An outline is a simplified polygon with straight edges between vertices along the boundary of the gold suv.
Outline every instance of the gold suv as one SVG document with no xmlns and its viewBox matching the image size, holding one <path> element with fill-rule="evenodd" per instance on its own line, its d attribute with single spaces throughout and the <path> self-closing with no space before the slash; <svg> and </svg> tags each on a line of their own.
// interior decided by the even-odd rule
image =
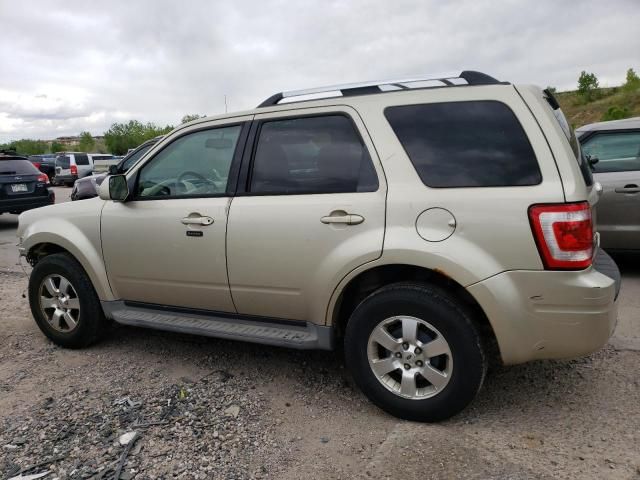
<svg viewBox="0 0 640 480">
<path fill-rule="evenodd" d="M 504 364 L 585 355 L 605 345 L 615 325 L 620 275 L 614 263 L 599 249 L 593 211 L 599 193 L 573 134 L 551 93 L 532 86 L 512 85 L 478 72 L 466 71 L 448 76 L 371 82 L 275 94 L 252 111 L 200 119 L 175 129 L 151 148 L 126 174 L 112 175 L 100 187 L 99 198 L 50 206 L 21 214 L 19 227 L 20 251 L 33 266 L 29 287 L 29 303 L 38 326 L 54 343 L 71 348 L 84 347 L 101 338 L 108 319 L 123 324 L 304 349 L 332 349 L 341 344 L 354 379 L 373 402 L 399 418 L 438 421 L 459 412 L 474 398 L 484 379 L 489 352 L 497 351 Z"/>
</svg>

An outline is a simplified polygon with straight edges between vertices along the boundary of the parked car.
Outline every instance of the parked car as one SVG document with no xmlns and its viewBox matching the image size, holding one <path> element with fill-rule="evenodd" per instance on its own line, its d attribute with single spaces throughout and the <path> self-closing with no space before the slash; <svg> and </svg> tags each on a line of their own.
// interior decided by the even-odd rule
<svg viewBox="0 0 640 480">
<path fill-rule="evenodd" d="M 0 214 L 5 213 L 17 214 L 32 209 L 53 204 L 55 200 L 55 194 L 49 186 L 49 180 L 47 175 L 39 171 L 26 157 L 8 153 L 0 153 Z"/>
<path fill-rule="evenodd" d="M 613 251 L 640 251 L 640 117 L 597 123 L 584 126 L 576 130 L 584 154 L 590 158 L 594 177 L 602 186 L 603 192 L 597 208 L 599 229 L 603 248 Z"/>
<path fill-rule="evenodd" d="M 77 152 L 60 152 L 56 158 L 55 169 L 54 184 L 72 186 L 76 180 L 91 175 L 93 171 L 93 164 L 87 153 Z"/>
<path fill-rule="evenodd" d="M 107 171 L 111 164 L 117 164 L 117 160 L 114 160 L 114 156 L 110 154 L 88 153 L 89 160 L 90 160 L 93 166 L 92 173 L 101 173 Z"/>
<path fill-rule="evenodd" d="M 72 201 L 92 198 L 98 196 L 97 188 L 103 181 L 107 177 L 109 173 L 101 173 L 92 175 L 76 181 L 72 189 L 71 198 Z M 145 142 L 135 149 L 132 150 L 116 164 L 109 167 L 113 173 L 124 173 L 135 163 L 154 145 L 164 136 L 159 136 Z"/>
<path fill-rule="evenodd" d="M 72 202 L 21 215 L 18 230 L 20 251 L 34 267 L 29 280 L 29 302 L 37 325 L 54 343 L 71 348 L 87 346 L 102 337 L 108 318 L 123 324 L 303 349 L 331 349 L 343 344 L 348 368 L 364 393 L 376 404 L 397 417 L 432 422 L 452 416 L 469 404 L 481 387 L 493 344 L 505 364 L 587 355 L 605 345 L 615 326 L 620 276 L 616 266 L 598 246 L 591 210 L 598 197 L 574 136 L 552 95 L 532 86 L 508 84 L 478 72 L 465 71 L 456 76 L 366 83 L 275 94 L 254 110 L 196 120 L 176 128 L 125 173 L 112 175 L 99 188 L 100 201 Z"/>
<path fill-rule="evenodd" d="M 31 161 L 41 172 L 46 174 L 50 181 L 55 175 L 55 162 L 56 154 L 44 154 L 40 155 L 32 155 L 27 158 Z"/>
</svg>

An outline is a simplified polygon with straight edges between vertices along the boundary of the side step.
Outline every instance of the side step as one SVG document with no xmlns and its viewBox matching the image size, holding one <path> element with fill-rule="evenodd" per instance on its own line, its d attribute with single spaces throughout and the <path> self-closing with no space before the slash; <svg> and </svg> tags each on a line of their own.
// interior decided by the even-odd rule
<svg viewBox="0 0 640 480">
<path fill-rule="evenodd" d="M 298 349 L 332 349 L 332 331 L 330 327 L 320 326 L 306 322 L 298 322 L 258 317 L 242 316 L 212 312 L 188 311 L 152 306 L 134 305 L 119 301 L 101 302 L 106 316 L 121 324 L 134 326 L 204 336 L 237 340 Z"/>
</svg>

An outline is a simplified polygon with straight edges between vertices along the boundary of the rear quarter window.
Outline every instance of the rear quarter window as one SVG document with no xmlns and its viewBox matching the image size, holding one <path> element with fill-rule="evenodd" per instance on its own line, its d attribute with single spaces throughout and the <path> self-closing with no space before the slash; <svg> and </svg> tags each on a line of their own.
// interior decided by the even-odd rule
<svg viewBox="0 0 640 480">
<path fill-rule="evenodd" d="M 89 160 L 87 155 L 82 154 L 79 154 L 75 155 L 75 161 L 76 165 L 89 165 Z"/>
<path fill-rule="evenodd" d="M 385 116 L 410 159 L 424 185 L 437 188 L 452 187 L 481 187 L 526 186 L 540 184 L 542 178 L 534 151 L 518 119 L 508 106 L 498 101 L 464 101 L 387 107 Z"/>
</svg>

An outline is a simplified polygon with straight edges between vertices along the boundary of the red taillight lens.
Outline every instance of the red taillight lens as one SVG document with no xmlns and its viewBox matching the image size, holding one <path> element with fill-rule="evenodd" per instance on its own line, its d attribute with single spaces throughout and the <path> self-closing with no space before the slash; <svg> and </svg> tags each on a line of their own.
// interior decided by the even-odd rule
<svg viewBox="0 0 640 480">
<path fill-rule="evenodd" d="M 591 265 L 594 250 L 593 239 L 593 225 L 590 205 L 586 202 L 579 203 L 539 205 L 534 205 L 529 208 L 529 216 L 536 243 L 546 269 L 574 270 L 586 268 Z"/>
<path fill-rule="evenodd" d="M 48 176 L 45 174 L 41 174 L 37 177 L 37 181 L 43 183 L 48 184 L 50 183 L 49 180 Z"/>
<path fill-rule="evenodd" d="M 77 166 L 75 165 L 71 165 L 70 167 L 70 171 L 72 175 L 77 175 L 78 171 L 77 170 Z"/>
<path fill-rule="evenodd" d="M 38 169 L 40 169 L 41 165 L 41 163 L 39 162 L 33 162 L 33 165 Z"/>
</svg>

